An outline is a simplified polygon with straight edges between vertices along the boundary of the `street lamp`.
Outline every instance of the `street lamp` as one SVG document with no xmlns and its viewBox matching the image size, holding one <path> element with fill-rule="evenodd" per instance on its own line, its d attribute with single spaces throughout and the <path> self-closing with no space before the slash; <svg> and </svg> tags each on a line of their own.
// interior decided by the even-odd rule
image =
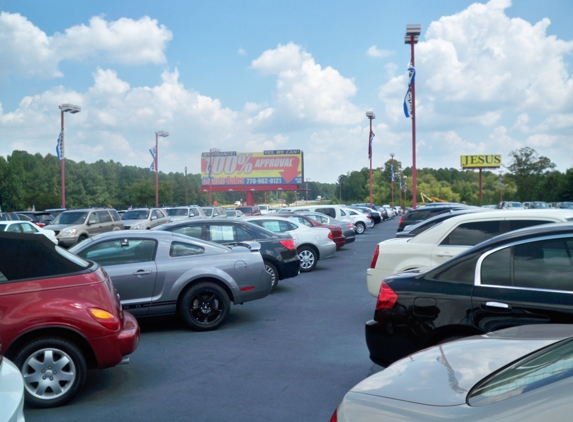
<svg viewBox="0 0 573 422">
<path fill-rule="evenodd" d="M 373 138 L 374 134 L 372 130 L 372 120 L 375 119 L 375 114 L 374 112 L 370 110 L 371 111 L 366 111 L 366 115 L 369 119 L 370 124 L 368 152 L 370 164 L 369 178 L 370 192 L 370 208 L 372 208 L 372 202 L 373 204 L 372 195 L 372 146 Z"/>
<path fill-rule="evenodd" d="M 61 131 L 57 147 L 57 151 L 61 166 L 61 207 L 64 208 L 66 207 L 65 200 L 65 168 L 64 145 L 64 113 L 69 112 L 73 114 L 77 113 L 81 111 L 81 107 L 76 105 L 68 104 L 62 104 L 58 106 L 61 111 Z"/>
<path fill-rule="evenodd" d="M 394 158 L 395 154 L 394 153 L 390 153 L 391 159 L 391 205 L 393 209 L 394 207 L 394 178 L 395 180 L 394 173 Z"/>
<path fill-rule="evenodd" d="M 416 198 L 417 194 L 416 189 L 416 128 L 415 120 L 416 118 L 415 107 L 415 79 L 413 79 L 411 85 L 411 93 L 412 103 L 411 107 L 412 133 L 412 195 L 412 207 L 416 209 Z M 419 36 L 421 33 L 421 24 L 408 24 L 406 28 L 405 40 L 405 44 L 410 44 L 411 54 L 411 67 L 415 69 L 414 46 L 418 41 Z"/>
<path fill-rule="evenodd" d="M 209 183 L 209 205 L 211 206 L 213 205 L 212 200 L 212 158 L 213 152 L 217 152 L 221 151 L 217 148 L 210 148 L 209 151 L 209 165 L 208 169 Z"/>
<path fill-rule="evenodd" d="M 169 136 L 169 132 L 163 131 L 156 131 L 155 134 L 155 138 L 156 144 L 155 143 L 154 165 L 156 174 L 155 177 L 155 206 L 157 207 L 159 206 L 158 197 L 158 137 L 165 137 Z"/>
</svg>

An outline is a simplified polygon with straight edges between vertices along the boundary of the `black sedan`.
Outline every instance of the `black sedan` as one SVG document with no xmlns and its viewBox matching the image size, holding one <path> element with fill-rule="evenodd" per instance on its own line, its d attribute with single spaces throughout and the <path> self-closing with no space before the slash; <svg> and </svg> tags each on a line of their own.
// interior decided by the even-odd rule
<svg viewBox="0 0 573 422">
<path fill-rule="evenodd" d="M 510 232 L 483 242 L 441 265 L 421 274 L 406 273 L 389 277 L 382 282 L 373 320 L 366 322 L 366 340 L 372 361 L 384 366 L 421 349 L 453 339 L 519 325 L 559 323 L 573 323 L 573 225 L 569 223 L 538 226 Z"/>
<path fill-rule="evenodd" d="M 272 276 L 272 290 L 276 287 L 279 280 L 295 277 L 300 273 L 300 259 L 293 239 L 289 234 L 275 233 L 253 224 L 237 219 L 194 219 L 187 221 L 179 221 L 162 225 L 153 230 L 169 231 L 205 240 L 227 245 L 235 245 L 241 242 L 250 241 L 255 241 L 261 244 L 260 252 L 263 259 L 266 271 Z"/>
</svg>

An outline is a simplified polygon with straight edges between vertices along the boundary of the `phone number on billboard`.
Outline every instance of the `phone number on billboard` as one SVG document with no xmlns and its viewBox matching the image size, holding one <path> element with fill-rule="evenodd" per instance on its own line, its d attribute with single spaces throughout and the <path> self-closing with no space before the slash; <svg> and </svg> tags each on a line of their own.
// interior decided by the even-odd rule
<svg viewBox="0 0 573 422">
<path fill-rule="evenodd" d="M 257 185 L 262 184 L 260 185 L 273 184 L 284 184 L 284 180 L 281 178 L 246 178 L 245 180 L 245 184 L 250 185 Z"/>
</svg>

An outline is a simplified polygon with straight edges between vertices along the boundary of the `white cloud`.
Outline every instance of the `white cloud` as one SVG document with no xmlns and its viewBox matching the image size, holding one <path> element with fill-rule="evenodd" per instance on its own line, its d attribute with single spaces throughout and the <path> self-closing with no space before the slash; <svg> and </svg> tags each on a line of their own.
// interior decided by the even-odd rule
<svg viewBox="0 0 573 422">
<path fill-rule="evenodd" d="M 79 25 L 66 29 L 64 34 L 59 33 L 49 36 L 21 15 L 0 11 L 0 62 L 4 65 L 0 66 L 0 77 L 5 77 L 10 74 L 27 78 L 48 78 L 61 77 L 62 73 L 57 67 L 62 60 L 81 60 L 94 57 L 104 61 L 127 64 L 162 63 L 166 61 L 164 52 L 168 43 L 172 38 L 172 33 L 156 21 L 146 17 L 135 20 L 124 18 L 111 22 L 106 21 L 100 17 L 92 17 L 87 25 Z"/>
<path fill-rule="evenodd" d="M 376 45 L 370 46 L 366 53 L 369 56 L 377 58 L 383 58 L 392 55 L 392 52 L 388 50 L 378 49 Z"/>
<path fill-rule="evenodd" d="M 313 60 L 312 55 L 302 50 L 300 46 L 293 43 L 285 45 L 279 45 L 275 50 L 267 50 L 258 58 L 252 62 L 252 67 L 264 74 L 278 74 L 276 98 L 277 102 L 282 108 L 282 112 L 303 123 L 307 122 L 339 125 L 356 123 L 363 120 L 363 112 L 349 101 L 356 93 L 357 89 L 352 79 L 345 78 L 337 71 L 330 66 L 323 68 Z"/>
<path fill-rule="evenodd" d="M 239 48 L 239 51 L 238 49 L 237 54 L 242 55 L 240 56 L 245 56 L 247 53 L 245 49 L 241 48 Z"/>
</svg>

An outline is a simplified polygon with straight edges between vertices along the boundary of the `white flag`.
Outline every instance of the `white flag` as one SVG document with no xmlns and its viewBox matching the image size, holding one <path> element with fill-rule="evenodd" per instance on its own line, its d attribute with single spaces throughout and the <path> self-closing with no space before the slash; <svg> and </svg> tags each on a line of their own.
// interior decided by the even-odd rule
<svg viewBox="0 0 573 422">
<path fill-rule="evenodd" d="M 56 151 L 57 158 L 58 160 L 62 160 L 64 157 L 64 147 L 62 139 L 63 137 L 63 131 L 61 131 L 59 136 L 57 140 Z"/>
</svg>

